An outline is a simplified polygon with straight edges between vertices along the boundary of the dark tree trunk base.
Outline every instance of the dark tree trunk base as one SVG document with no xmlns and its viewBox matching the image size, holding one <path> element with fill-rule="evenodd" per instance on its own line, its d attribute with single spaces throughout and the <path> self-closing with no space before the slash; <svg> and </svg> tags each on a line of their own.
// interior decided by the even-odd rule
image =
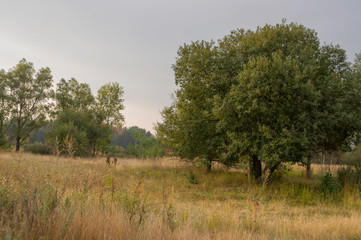
<svg viewBox="0 0 361 240">
<path fill-rule="evenodd" d="M 18 136 L 16 139 L 16 152 L 19 152 L 20 148 L 20 139 Z"/>
<path fill-rule="evenodd" d="M 210 159 L 207 163 L 207 173 L 210 173 L 212 169 L 212 162 Z"/>
<path fill-rule="evenodd" d="M 250 163 L 250 172 L 253 179 L 254 180 L 258 183 L 261 183 L 262 181 L 262 166 L 261 162 L 258 157 L 259 156 L 253 155 L 252 156 L 252 161 Z"/>
</svg>

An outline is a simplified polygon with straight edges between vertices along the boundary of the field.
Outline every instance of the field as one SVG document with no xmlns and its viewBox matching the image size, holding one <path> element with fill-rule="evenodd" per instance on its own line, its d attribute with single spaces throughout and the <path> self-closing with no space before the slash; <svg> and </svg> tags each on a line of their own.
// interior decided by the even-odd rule
<svg viewBox="0 0 361 240">
<path fill-rule="evenodd" d="M 283 176 L 267 185 L 257 185 L 250 183 L 246 173 L 219 168 L 208 174 L 204 170 L 172 159 L 152 159 L 148 160 L 128 159 L 120 159 L 117 166 L 107 166 L 104 158 L 84 159 L 61 158 L 20 153 L 7 153 L 1 152 L 0 160 L 0 239 L 7 239 L 361 239 L 361 196 L 360 189 L 351 186 L 339 187 L 334 191 L 322 188 L 321 182 L 326 166 L 314 165 L 313 180 L 307 184 L 304 174 L 304 168 L 297 166 L 288 166 Z"/>
</svg>

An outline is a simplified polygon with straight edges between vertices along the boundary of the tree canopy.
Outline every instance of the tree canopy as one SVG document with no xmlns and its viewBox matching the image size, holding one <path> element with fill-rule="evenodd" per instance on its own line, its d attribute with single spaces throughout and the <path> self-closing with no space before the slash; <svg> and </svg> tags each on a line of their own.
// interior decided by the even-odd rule
<svg viewBox="0 0 361 240">
<path fill-rule="evenodd" d="M 95 103 L 95 99 L 92 94 L 91 89 L 89 85 L 85 83 L 79 83 L 76 79 L 72 78 L 69 80 L 61 79 L 57 86 L 56 93 L 55 91 L 54 98 L 56 101 L 56 109 L 59 111 L 63 111 L 68 108 L 76 109 L 82 111 L 89 110 Z"/>
<path fill-rule="evenodd" d="M 104 116 L 104 120 L 106 124 L 114 127 L 120 127 L 124 121 L 124 117 L 121 111 L 124 110 L 123 99 L 124 89 L 118 84 L 120 83 L 109 83 L 103 86 L 98 90 L 96 100 L 96 109 L 99 115 Z"/>
</svg>

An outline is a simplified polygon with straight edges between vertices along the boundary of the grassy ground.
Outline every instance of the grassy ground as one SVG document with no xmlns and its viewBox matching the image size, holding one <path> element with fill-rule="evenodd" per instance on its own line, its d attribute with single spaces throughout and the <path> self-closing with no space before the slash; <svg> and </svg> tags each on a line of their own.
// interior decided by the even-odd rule
<svg viewBox="0 0 361 240">
<path fill-rule="evenodd" d="M 325 172 L 325 167 L 315 166 L 313 181 L 306 183 L 302 167 L 288 168 L 286 175 L 266 186 L 251 185 L 245 173 L 219 169 L 207 175 L 203 169 L 196 168 L 171 159 L 148 160 L 120 159 L 117 166 L 108 166 L 103 159 L 71 159 L 32 155 L 23 153 L 0 153 L 0 239 L 7 239 L 361 239 L 361 194 L 358 188 L 347 186 L 330 191 L 321 187 L 321 177 Z"/>
</svg>

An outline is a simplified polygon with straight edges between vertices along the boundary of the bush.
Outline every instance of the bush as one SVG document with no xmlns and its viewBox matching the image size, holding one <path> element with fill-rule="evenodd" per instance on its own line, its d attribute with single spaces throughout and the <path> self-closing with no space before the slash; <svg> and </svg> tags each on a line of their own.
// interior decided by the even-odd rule
<svg viewBox="0 0 361 240">
<path fill-rule="evenodd" d="M 336 180 L 332 175 L 330 172 L 327 172 L 325 176 L 322 177 L 320 188 L 322 193 L 326 196 L 330 194 L 336 193 L 338 190 L 338 185 L 339 185 Z"/>
<path fill-rule="evenodd" d="M 187 174 L 185 175 L 188 180 L 189 183 L 192 184 L 198 184 L 199 182 L 196 175 L 191 171 L 187 172 L 189 173 L 185 173 Z"/>
<path fill-rule="evenodd" d="M 36 154 L 47 155 L 51 155 L 52 153 L 52 147 L 47 144 L 42 143 L 38 142 L 33 143 L 24 145 L 23 149 L 24 149 L 25 152 L 28 152 Z"/>
</svg>

